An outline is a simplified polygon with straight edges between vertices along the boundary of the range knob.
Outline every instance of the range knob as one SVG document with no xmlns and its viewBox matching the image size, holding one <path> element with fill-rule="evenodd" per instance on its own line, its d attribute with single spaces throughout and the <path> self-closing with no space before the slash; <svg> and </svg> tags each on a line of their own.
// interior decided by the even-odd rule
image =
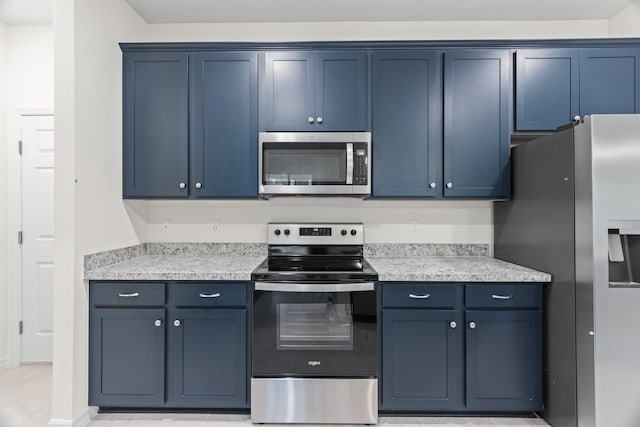
<svg viewBox="0 0 640 427">
<path fill-rule="evenodd" d="M 357 231 L 354 229 L 352 229 L 350 233 L 353 237 L 354 236 L 357 234 Z"/>
<path fill-rule="evenodd" d="M 281 232 L 280 229 L 276 229 L 274 232 L 275 235 L 278 236 L 282 233 Z"/>
<path fill-rule="evenodd" d="M 347 234 L 347 230 L 343 229 L 341 231 L 341 235 L 344 236 L 348 235 Z"/>
<path fill-rule="evenodd" d="M 290 231 L 289 229 L 285 229 L 284 232 L 285 235 L 288 236 L 290 235 Z"/>
</svg>

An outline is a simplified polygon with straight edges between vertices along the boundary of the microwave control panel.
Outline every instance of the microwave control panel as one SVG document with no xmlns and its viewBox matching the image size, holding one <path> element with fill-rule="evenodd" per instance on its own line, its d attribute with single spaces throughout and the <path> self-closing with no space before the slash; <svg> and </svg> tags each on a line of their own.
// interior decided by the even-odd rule
<svg viewBox="0 0 640 427">
<path fill-rule="evenodd" d="M 358 185 L 368 185 L 368 157 L 367 148 L 368 148 L 366 143 L 354 143 L 354 157 L 353 184 Z"/>
</svg>

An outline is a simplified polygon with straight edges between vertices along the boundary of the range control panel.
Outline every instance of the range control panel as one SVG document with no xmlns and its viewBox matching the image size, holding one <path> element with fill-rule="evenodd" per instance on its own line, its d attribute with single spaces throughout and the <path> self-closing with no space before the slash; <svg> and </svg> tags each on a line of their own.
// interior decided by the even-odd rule
<svg viewBox="0 0 640 427">
<path fill-rule="evenodd" d="M 268 226 L 268 233 L 267 240 L 268 244 L 274 244 L 278 245 L 287 244 L 295 245 L 302 244 L 306 245 L 311 244 L 358 244 L 360 245 L 364 243 L 364 226 L 360 223 L 333 223 L 321 224 L 299 223 L 270 223 Z"/>
</svg>

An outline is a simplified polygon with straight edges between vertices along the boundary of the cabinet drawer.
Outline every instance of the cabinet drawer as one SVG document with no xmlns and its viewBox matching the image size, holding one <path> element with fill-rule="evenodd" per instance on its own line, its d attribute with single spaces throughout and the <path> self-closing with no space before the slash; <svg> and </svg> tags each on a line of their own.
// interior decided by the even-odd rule
<svg viewBox="0 0 640 427">
<path fill-rule="evenodd" d="M 418 284 L 404 283 L 402 284 L 387 284 L 383 285 L 382 298 L 382 304 L 384 307 L 437 308 L 456 307 L 457 296 L 460 291 L 460 287 L 452 284 Z"/>
<path fill-rule="evenodd" d="M 242 283 L 226 283 L 180 283 L 172 285 L 171 290 L 172 300 L 174 305 L 183 307 L 188 306 L 192 307 L 213 306 L 247 306 L 246 284 Z"/>
<path fill-rule="evenodd" d="M 92 282 L 89 286 L 90 294 L 90 304 L 93 306 L 163 306 L 165 303 L 165 283 L 131 282 Z"/>
<path fill-rule="evenodd" d="M 476 285 L 466 285 L 465 296 L 465 303 L 466 307 L 490 308 L 538 308 L 542 306 L 542 285 L 536 284 L 480 284 Z"/>
</svg>

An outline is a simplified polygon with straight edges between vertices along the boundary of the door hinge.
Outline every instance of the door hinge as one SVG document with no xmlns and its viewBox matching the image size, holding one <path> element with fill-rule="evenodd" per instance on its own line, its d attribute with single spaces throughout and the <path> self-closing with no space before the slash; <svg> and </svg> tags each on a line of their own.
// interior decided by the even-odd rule
<svg viewBox="0 0 640 427">
<path fill-rule="evenodd" d="M 22 335 L 23 333 L 23 321 L 19 321 L 19 334 Z"/>
<path fill-rule="evenodd" d="M 23 242 L 23 231 L 18 231 L 18 243 L 20 246 Z"/>
<path fill-rule="evenodd" d="M 18 152 L 21 156 L 22 154 L 22 147 L 23 143 L 22 140 L 18 140 Z"/>
</svg>

